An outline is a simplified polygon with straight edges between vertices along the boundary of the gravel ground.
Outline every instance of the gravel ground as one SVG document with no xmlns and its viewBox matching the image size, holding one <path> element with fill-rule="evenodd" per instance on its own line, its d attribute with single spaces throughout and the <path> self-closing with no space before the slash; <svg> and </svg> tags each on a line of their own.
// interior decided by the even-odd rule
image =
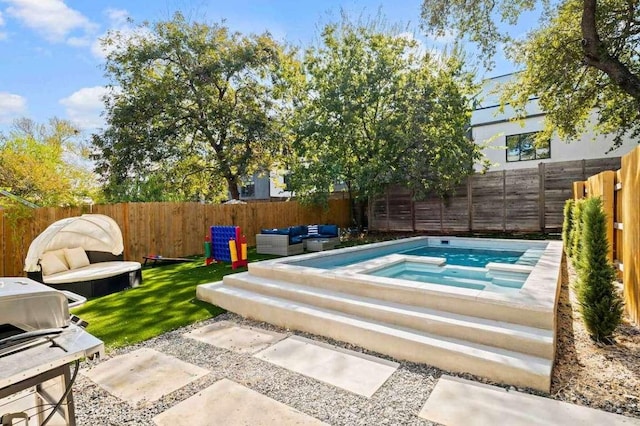
<svg viewBox="0 0 640 426">
<path fill-rule="evenodd" d="M 134 408 L 107 393 L 80 374 L 74 387 L 77 425 L 152 425 L 153 417 L 223 378 L 227 378 L 332 425 L 427 425 L 431 423 L 417 416 L 440 376 L 446 372 L 431 366 L 400 361 L 400 367 L 371 398 L 366 398 L 317 381 L 244 354 L 238 354 L 187 338 L 182 338 L 182 334 L 215 322 L 229 320 L 241 325 L 271 330 L 290 335 L 291 331 L 267 324 L 245 319 L 229 312 L 212 319 L 173 331 L 139 344 L 110 352 L 109 358 L 145 347 L 153 349 L 210 370 L 209 374 L 149 405 Z M 550 396 L 555 399 L 640 418 L 640 329 L 626 322 L 619 330 L 616 345 L 606 347 L 595 345 L 589 338 L 580 320 L 576 303 L 569 284 L 574 277 L 573 270 L 565 268 L 558 310 L 558 346 Z M 296 332 L 295 334 L 387 359 L 391 358 L 347 344 L 322 337 Z M 492 383 L 484 379 L 462 374 L 451 375 Z M 542 396 L 537 390 L 517 389 Z M 83 362 L 82 368 L 89 368 L 92 361 Z"/>
<path fill-rule="evenodd" d="M 229 320 L 241 325 L 271 330 L 290 335 L 294 333 L 268 324 L 245 319 L 231 313 L 227 313 L 212 319 L 173 331 L 139 344 L 111 352 L 109 358 L 145 347 L 153 349 L 210 370 L 208 375 L 146 406 L 135 408 L 111 395 L 80 374 L 74 387 L 74 398 L 76 405 L 77 425 L 152 425 L 153 417 L 223 378 L 227 378 L 332 425 L 425 425 L 434 424 L 416 416 L 443 371 L 426 365 L 403 362 L 398 369 L 372 397 L 368 398 L 334 387 L 255 358 L 247 354 L 240 354 L 182 337 L 184 333 L 218 321 Z M 329 339 L 297 332 L 298 335 L 387 359 L 391 358 Z M 87 360 L 81 368 L 89 368 L 92 362 Z"/>
</svg>

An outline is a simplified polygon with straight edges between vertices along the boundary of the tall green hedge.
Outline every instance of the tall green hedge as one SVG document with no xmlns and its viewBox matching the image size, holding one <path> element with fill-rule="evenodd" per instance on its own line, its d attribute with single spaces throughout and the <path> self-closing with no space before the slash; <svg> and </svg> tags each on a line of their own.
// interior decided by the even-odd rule
<svg viewBox="0 0 640 426">
<path fill-rule="evenodd" d="M 577 258 L 579 283 L 577 291 L 578 299 L 583 320 L 587 329 L 594 340 L 607 343 L 611 342 L 613 333 L 622 320 L 623 302 L 614 285 L 615 270 L 608 258 L 609 243 L 607 239 L 606 228 L 606 216 L 602 208 L 602 202 L 600 198 L 592 197 L 583 203 L 581 226 L 579 257 Z"/>
<path fill-rule="evenodd" d="M 579 263 L 582 240 L 582 231 L 583 207 L 586 200 L 580 199 L 575 201 L 572 211 L 572 224 L 570 238 L 571 252 L 572 258 L 575 260 L 574 265 L 578 270 L 580 266 Z"/>
<path fill-rule="evenodd" d="M 570 199 L 565 202 L 563 213 L 564 219 L 563 217 L 562 237 L 564 248 L 565 254 L 570 258 L 572 254 L 572 247 L 570 243 L 571 234 L 573 227 L 572 217 L 575 204 L 574 199 Z"/>
</svg>

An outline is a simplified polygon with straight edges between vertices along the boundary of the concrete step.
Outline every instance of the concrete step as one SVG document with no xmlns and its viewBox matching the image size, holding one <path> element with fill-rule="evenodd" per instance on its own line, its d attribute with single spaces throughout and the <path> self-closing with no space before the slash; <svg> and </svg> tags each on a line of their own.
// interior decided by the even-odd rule
<svg viewBox="0 0 640 426">
<path fill-rule="evenodd" d="M 219 283 L 204 284 L 197 287 L 197 298 L 219 306 L 243 316 L 288 328 L 325 336 L 341 341 L 350 343 L 403 360 L 429 364 L 452 372 L 465 372 L 484 377 L 499 382 L 532 388 L 549 392 L 553 360 L 537 357 L 503 349 L 431 334 L 327 309 L 263 294 Z"/>
<path fill-rule="evenodd" d="M 357 274 L 334 274 L 330 271 L 318 271 L 318 269 L 301 267 L 291 268 L 285 264 L 274 264 L 268 261 L 250 263 L 248 274 L 255 277 L 259 277 L 331 291 L 388 302 L 414 306 L 510 323 L 548 330 L 555 330 L 554 314 L 548 308 L 528 303 L 506 303 L 498 296 L 494 298 L 478 298 L 470 290 L 450 287 L 442 291 L 410 281 L 389 279 L 382 277 L 373 277 Z"/>
<path fill-rule="evenodd" d="M 496 347 L 549 359 L 553 359 L 555 349 L 553 331 L 547 330 L 431 309 L 385 301 L 308 286 L 304 286 L 277 280 L 254 276 L 247 273 L 226 276 L 224 280 L 225 284 L 265 295 L 298 302 L 318 307 L 374 320 L 395 326 L 399 326 L 433 334 Z"/>
</svg>

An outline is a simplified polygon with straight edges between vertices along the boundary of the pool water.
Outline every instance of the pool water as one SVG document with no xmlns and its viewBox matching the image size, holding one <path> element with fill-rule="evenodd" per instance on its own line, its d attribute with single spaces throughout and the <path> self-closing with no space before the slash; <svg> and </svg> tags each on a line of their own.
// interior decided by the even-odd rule
<svg viewBox="0 0 640 426">
<path fill-rule="evenodd" d="M 506 263 L 513 264 L 517 263 L 524 254 L 524 251 L 513 251 L 463 248 L 441 247 L 434 247 L 426 246 L 406 251 L 401 254 L 418 256 L 441 257 L 446 259 L 446 263 L 450 265 L 469 266 L 483 268 L 490 262 Z"/>
<path fill-rule="evenodd" d="M 529 273 L 495 271 L 490 271 L 486 269 L 466 266 L 448 266 L 441 267 L 415 262 L 405 261 L 369 273 L 370 275 L 451 286 L 479 290 L 498 290 L 506 288 L 518 289 L 522 287 L 527 278 Z"/>
<path fill-rule="evenodd" d="M 483 268 L 490 262 L 514 264 L 534 266 L 542 253 L 543 249 L 530 249 L 525 251 L 513 250 L 505 250 L 434 246 L 425 245 L 402 250 L 393 246 L 336 256 L 331 255 L 299 261 L 290 262 L 294 265 L 311 267 L 323 269 L 334 269 L 360 263 L 391 254 L 397 254 L 445 258 L 448 265 L 466 266 Z"/>
</svg>

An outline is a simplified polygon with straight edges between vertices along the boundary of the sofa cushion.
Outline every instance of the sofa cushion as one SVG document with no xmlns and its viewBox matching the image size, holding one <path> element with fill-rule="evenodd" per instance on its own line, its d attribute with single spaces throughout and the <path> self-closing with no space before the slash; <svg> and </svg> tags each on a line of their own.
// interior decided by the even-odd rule
<svg viewBox="0 0 640 426">
<path fill-rule="evenodd" d="M 42 271 L 42 275 L 49 275 L 54 274 L 65 271 L 69 269 L 66 263 L 65 263 L 52 251 L 43 253 L 43 254 L 40 260 L 40 264 Z"/>
<path fill-rule="evenodd" d="M 82 247 L 75 247 L 77 248 L 64 249 L 66 259 L 70 269 L 76 269 L 84 267 L 90 265 L 90 262 L 86 253 Z"/>
<path fill-rule="evenodd" d="M 307 228 L 304 224 L 300 226 L 295 226 L 289 227 L 289 235 L 293 237 L 298 236 L 306 235 L 308 232 L 307 233 Z"/>
<path fill-rule="evenodd" d="M 308 230 L 308 235 L 315 235 L 319 233 L 318 231 L 319 225 L 315 224 L 313 225 L 309 225 L 307 226 Z"/>
<path fill-rule="evenodd" d="M 60 284 L 95 280 L 112 277 L 124 273 L 135 271 L 141 268 L 140 262 L 120 261 L 113 262 L 102 262 L 88 265 L 82 268 L 68 270 L 51 275 L 45 276 L 43 273 L 43 280 L 45 284 Z"/>
<path fill-rule="evenodd" d="M 338 226 L 336 225 L 319 225 L 318 229 L 318 233 L 323 236 L 327 236 L 336 237 L 338 236 Z"/>
</svg>

